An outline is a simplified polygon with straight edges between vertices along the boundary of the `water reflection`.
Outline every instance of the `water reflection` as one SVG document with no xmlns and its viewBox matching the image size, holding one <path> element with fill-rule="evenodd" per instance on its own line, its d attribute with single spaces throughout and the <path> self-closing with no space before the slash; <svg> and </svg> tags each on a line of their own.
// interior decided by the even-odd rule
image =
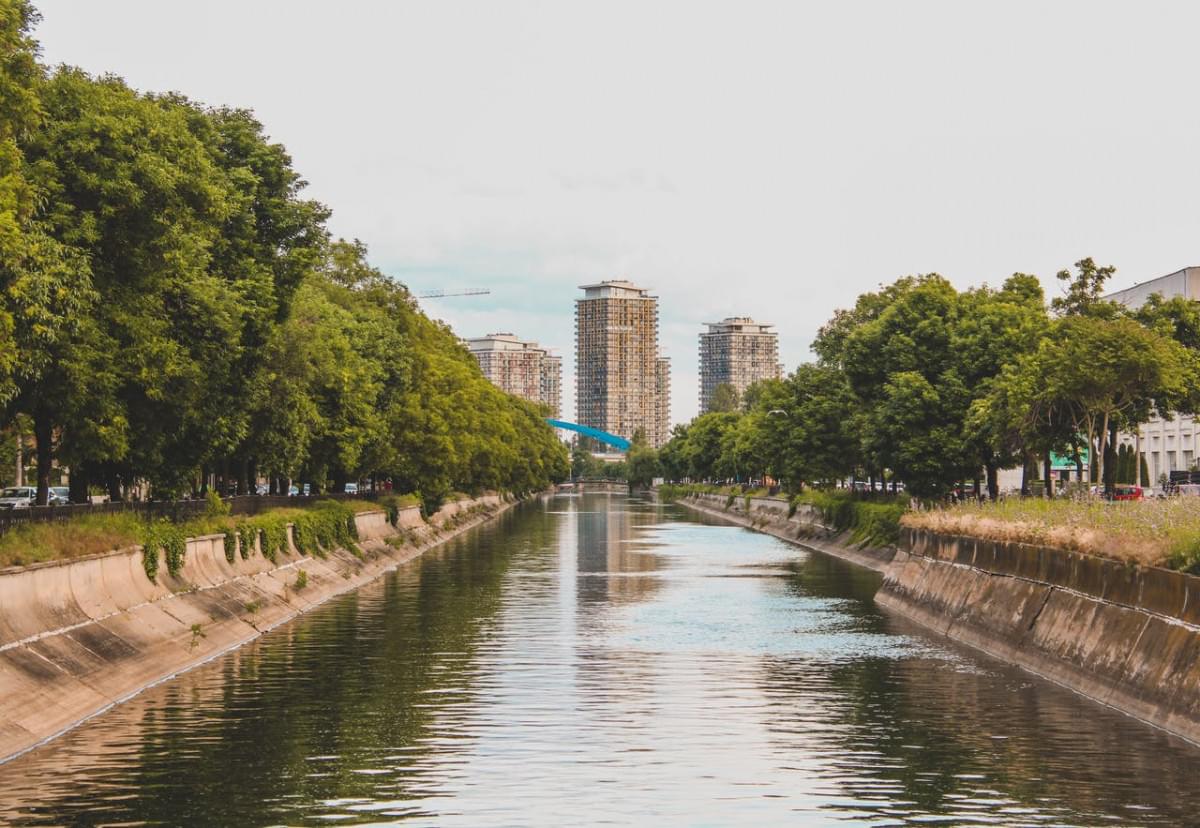
<svg viewBox="0 0 1200 828">
<path fill-rule="evenodd" d="M 22 825 L 78 824 L 251 825 L 400 822 L 443 825 L 677 824 L 1152 824 L 1193 825 L 1196 800 L 1189 784 L 1200 769 L 1197 750 L 1056 688 L 947 645 L 877 610 L 872 600 L 879 575 L 739 529 L 696 520 L 669 507 L 599 495 L 558 498 L 524 507 L 352 595 L 345 596 L 227 657 L 145 693 L 62 739 L 0 768 L 0 822 Z"/>
</svg>

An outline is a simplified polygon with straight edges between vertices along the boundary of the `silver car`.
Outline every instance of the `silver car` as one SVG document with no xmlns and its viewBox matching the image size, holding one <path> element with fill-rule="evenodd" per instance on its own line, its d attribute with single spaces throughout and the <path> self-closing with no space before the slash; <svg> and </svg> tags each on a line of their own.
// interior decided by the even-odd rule
<svg viewBox="0 0 1200 828">
<path fill-rule="evenodd" d="M 25 486 L 4 488 L 0 493 L 0 510 L 26 509 L 33 506 L 36 498 L 36 488 Z"/>
</svg>

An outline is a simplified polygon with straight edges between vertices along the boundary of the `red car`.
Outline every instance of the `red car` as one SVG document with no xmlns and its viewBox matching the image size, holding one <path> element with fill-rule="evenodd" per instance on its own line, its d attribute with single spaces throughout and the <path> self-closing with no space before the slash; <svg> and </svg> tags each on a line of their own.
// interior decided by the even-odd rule
<svg viewBox="0 0 1200 828">
<path fill-rule="evenodd" d="M 1144 498 L 1142 487 L 1134 485 L 1115 485 L 1113 491 L 1112 499 L 1118 501 L 1124 501 L 1141 500 Z"/>
</svg>

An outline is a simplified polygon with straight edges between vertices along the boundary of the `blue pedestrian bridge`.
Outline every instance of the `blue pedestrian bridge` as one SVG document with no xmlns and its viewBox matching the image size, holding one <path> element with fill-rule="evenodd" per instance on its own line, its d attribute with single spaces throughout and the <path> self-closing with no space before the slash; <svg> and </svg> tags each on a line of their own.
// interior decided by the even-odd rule
<svg viewBox="0 0 1200 828">
<path fill-rule="evenodd" d="M 590 427 L 570 422 L 547 418 L 547 423 L 554 427 L 572 431 L 591 438 L 611 446 L 623 452 L 627 452 L 632 444 L 628 439 Z"/>
</svg>

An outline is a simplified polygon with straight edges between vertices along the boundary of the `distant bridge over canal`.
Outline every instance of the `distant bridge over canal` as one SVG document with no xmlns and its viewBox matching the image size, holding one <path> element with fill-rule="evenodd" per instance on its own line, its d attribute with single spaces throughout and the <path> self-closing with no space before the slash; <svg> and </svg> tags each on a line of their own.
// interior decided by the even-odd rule
<svg viewBox="0 0 1200 828">
<path fill-rule="evenodd" d="M 620 480 L 583 480 L 562 483 L 556 488 L 561 492 L 629 494 L 630 490 L 628 482 Z"/>
</svg>

